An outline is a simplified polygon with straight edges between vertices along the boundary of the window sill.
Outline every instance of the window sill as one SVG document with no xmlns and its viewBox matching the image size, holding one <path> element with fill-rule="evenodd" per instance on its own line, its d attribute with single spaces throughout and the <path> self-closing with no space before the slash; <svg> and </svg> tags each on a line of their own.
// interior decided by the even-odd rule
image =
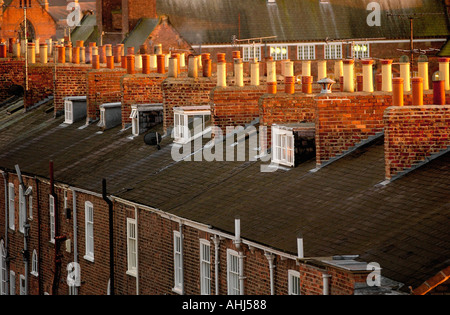
<svg viewBox="0 0 450 315">
<path fill-rule="evenodd" d="M 89 262 L 94 262 L 94 257 L 89 255 L 85 255 L 83 258 L 86 260 L 91 261 Z"/>
<path fill-rule="evenodd" d="M 137 275 L 136 271 L 132 270 L 128 270 L 127 269 L 126 274 L 133 277 L 137 277 Z"/>
<path fill-rule="evenodd" d="M 178 287 L 174 287 L 173 289 L 172 287 L 172 292 L 176 293 L 180 295 L 182 295 L 182 289 Z"/>
<path fill-rule="evenodd" d="M 38 277 L 38 273 L 33 271 L 31 272 L 30 273 L 30 274 L 36 277 Z"/>
</svg>

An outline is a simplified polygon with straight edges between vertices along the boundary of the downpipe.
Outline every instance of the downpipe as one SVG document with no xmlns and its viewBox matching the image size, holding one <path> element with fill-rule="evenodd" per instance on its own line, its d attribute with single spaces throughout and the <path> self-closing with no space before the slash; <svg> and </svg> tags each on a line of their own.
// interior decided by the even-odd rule
<svg viewBox="0 0 450 315">
<path fill-rule="evenodd" d="M 113 204 L 111 200 L 107 197 L 106 186 L 106 179 L 103 179 L 102 184 L 102 197 L 104 201 L 108 204 L 109 214 L 109 240 L 110 254 L 109 252 L 110 258 L 110 295 L 115 295 L 115 291 L 114 289 L 115 285 L 114 272 L 114 235 L 113 230 L 114 232 L 113 217 Z"/>
</svg>

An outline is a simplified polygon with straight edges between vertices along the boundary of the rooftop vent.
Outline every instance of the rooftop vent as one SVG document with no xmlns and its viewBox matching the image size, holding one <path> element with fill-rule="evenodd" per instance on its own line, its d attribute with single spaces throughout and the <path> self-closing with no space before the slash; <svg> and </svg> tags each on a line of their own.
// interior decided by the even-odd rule
<svg viewBox="0 0 450 315">
<path fill-rule="evenodd" d="M 101 105 L 100 106 L 100 120 L 98 124 L 98 126 L 104 130 L 106 130 L 117 126 L 121 124 L 121 104 L 120 102 L 116 102 L 114 103 L 105 103 Z"/>
<path fill-rule="evenodd" d="M 64 109 L 65 119 L 64 123 L 68 124 L 72 124 L 76 122 L 85 118 L 87 114 L 87 105 L 86 96 L 72 96 L 64 98 Z"/>
<path fill-rule="evenodd" d="M 132 135 L 137 136 L 147 131 L 152 127 L 162 122 L 163 120 L 163 104 L 159 103 L 152 104 L 137 104 L 131 106 L 131 112 L 130 117 L 132 120 Z"/>
</svg>

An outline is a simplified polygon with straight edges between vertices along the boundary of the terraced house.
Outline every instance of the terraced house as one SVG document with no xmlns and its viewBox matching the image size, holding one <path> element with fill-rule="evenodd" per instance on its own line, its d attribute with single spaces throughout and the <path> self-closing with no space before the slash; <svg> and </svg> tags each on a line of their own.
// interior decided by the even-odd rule
<svg viewBox="0 0 450 315">
<path fill-rule="evenodd" d="M 371 55 L 361 59 L 342 56 L 332 60 L 297 61 L 298 73 L 292 60 L 243 60 L 244 47 L 216 47 L 224 52 L 197 54 L 195 45 L 177 24 L 175 16 L 157 8 L 193 49 L 189 56 L 176 51 L 163 41 L 151 43 L 160 51 L 156 54 L 129 49 L 122 56 L 120 43 L 104 56 L 89 44 L 74 43 L 74 48 L 90 50 L 90 62 L 82 61 L 75 52 L 67 61 L 61 46 L 56 61 L 31 63 L 24 97 L 9 87 L 22 84 L 25 60 L 8 52 L 0 61 L 1 96 L 0 111 L 0 255 L 0 294 L 81 295 L 95 294 L 140 295 L 278 295 L 449 294 L 449 195 L 450 59 L 428 51 L 429 58 L 414 59 L 417 74 L 405 70 L 404 58 Z M 421 1 L 413 10 L 402 1 L 398 3 L 406 13 L 440 10 L 448 20 L 443 1 Z M 241 7 L 241 38 L 266 35 L 248 33 Z M 277 5 L 279 10 L 290 1 L 259 1 L 262 8 Z M 302 0 L 312 6 L 306 12 L 316 12 L 313 8 L 337 4 Z M 432 32 L 444 46 L 448 29 Z M 166 1 L 167 8 L 178 9 L 174 1 Z M 387 30 L 376 36 L 387 37 L 391 33 Z M 210 9 L 220 3 L 212 0 Z M 397 7 L 386 10 L 395 14 Z"/>
</svg>

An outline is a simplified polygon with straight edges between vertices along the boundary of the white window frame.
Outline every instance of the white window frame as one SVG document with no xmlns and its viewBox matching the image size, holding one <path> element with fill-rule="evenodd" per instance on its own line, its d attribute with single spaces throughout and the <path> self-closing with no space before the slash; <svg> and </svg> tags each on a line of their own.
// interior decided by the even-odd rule
<svg viewBox="0 0 450 315">
<path fill-rule="evenodd" d="M 25 277 L 24 275 L 20 275 L 19 278 L 19 289 L 20 287 L 19 294 L 22 295 L 26 295 L 26 288 Z"/>
<path fill-rule="evenodd" d="M 65 100 L 64 103 L 64 108 L 65 120 L 64 122 L 68 124 L 72 124 L 73 122 L 73 102 L 69 100 Z"/>
<path fill-rule="evenodd" d="M 281 45 L 270 45 L 269 48 L 269 53 L 273 58 L 273 60 L 285 60 L 289 59 L 289 46 L 280 44 Z"/>
<path fill-rule="evenodd" d="M 86 200 L 85 205 L 85 254 L 84 258 L 90 261 L 94 261 L 94 208 L 92 202 Z"/>
<path fill-rule="evenodd" d="M 29 218 L 31 221 L 33 218 L 33 197 L 31 194 L 28 196 L 28 200 Z"/>
<path fill-rule="evenodd" d="M 301 295 L 300 288 L 301 288 L 300 283 L 300 272 L 295 270 L 288 270 L 288 294 L 291 295 Z"/>
<path fill-rule="evenodd" d="M 342 43 L 330 43 L 325 45 L 324 46 L 324 59 L 330 60 L 331 59 L 342 59 L 343 54 L 342 49 Z"/>
<path fill-rule="evenodd" d="M 189 142 L 211 131 L 211 126 L 206 127 L 205 120 L 204 116 L 210 116 L 209 122 L 211 122 L 212 117 L 211 115 L 210 106 L 194 106 L 190 107 L 174 107 L 174 120 L 173 137 L 175 143 L 184 144 Z M 191 135 L 191 130 L 189 130 L 189 116 L 203 116 L 202 128 L 201 131 Z M 194 126 L 192 132 L 198 131 Z"/>
<path fill-rule="evenodd" d="M 0 239 L 0 295 L 7 295 L 8 290 L 8 286 L 7 279 L 8 275 L 6 265 L 6 251 L 4 245 L 4 241 Z"/>
<path fill-rule="evenodd" d="M 15 282 L 16 278 L 15 273 L 13 270 L 10 270 L 10 288 L 9 286 L 10 290 L 10 295 L 16 295 L 15 289 L 16 290 Z"/>
<path fill-rule="evenodd" d="M 53 196 L 51 195 L 49 195 L 49 217 L 50 223 L 49 221 L 50 227 L 50 241 L 51 243 L 55 243 L 55 200 Z"/>
<path fill-rule="evenodd" d="M 34 249 L 32 254 L 32 258 L 31 271 L 30 273 L 34 276 L 38 277 L 38 258 L 36 249 Z"/>
<path fill-rule="evenodd" d="M 237 251 L 231 249 L 227 249 L 227 295 L 240 295 L 240 285 L 239 276 L 240 264 L 239 255 Z"/>
<path fill-rule="evenodd" d="M 316 51 L 316 45 L 312 44 L 301 44 L 297 46 L 297 59 L 300 60 L 315 60 L 316 58 L 316 54 L 315 49 Z"/>
<path fill-rule="evenodd" d="M 261 46 L 256 44 L 254 45 L 247 45 L 243 46 L 243 61 L 246 62 L 247 62 L 256 58 L 259 61 L 261 61 Z"/>
<path fill-rule="evenodd" d="M 8 186 L 8 200 L 9 220 L 9 227 L 11 230 L 15 230 L 15 190 L 14 183 L 9 183 Z"/>
<path fill-rule="evenodd" d="M 285 165 L 290 167 L 294 166 L 295 160 L 295 144 L 294 135 L 292 131 L 283 129 L 277 126 L 272 126 L 272 162 L 275 163 Z"/>
<path fill-rule="evenodd" d="M 25 196 L 22 185 L 19 185 L 19 232 L 24 233 L 24 225 L 26 222 L 26 205 Z"/>
<path fill-rule="evenodd" d="M 200 285 L 201 295 L 211 295 L 211 245 L 209 241 L 205 239 L 201 239 L 200 242 Z"/>
<path fill-rule="evenodd" d="M 182 272 L 183 262 L 182 251 L 181 246 L 182 248 L 182 242 L 181 235 L 179 231 L 173 231 L 173 243 L 174 265 L 174 286 L 173 291 L 178 293 L 182 293 L 183 281 L 184 281 Z"/>
<path fill-rule="evenodd" d="M 137 276 L 137 227 L 136 220 L 131 218 L 127 218 L 127 271 L 126 273 L 132 276 Z"/>
<path fill-rule="evenodd" d="M 365 59 L 370 58 L 370 46 L 368 43 L 362 42 L 355 42 L 352 46 L 352 54 L 354 58 L 359 59 Z"/>
</svg>

